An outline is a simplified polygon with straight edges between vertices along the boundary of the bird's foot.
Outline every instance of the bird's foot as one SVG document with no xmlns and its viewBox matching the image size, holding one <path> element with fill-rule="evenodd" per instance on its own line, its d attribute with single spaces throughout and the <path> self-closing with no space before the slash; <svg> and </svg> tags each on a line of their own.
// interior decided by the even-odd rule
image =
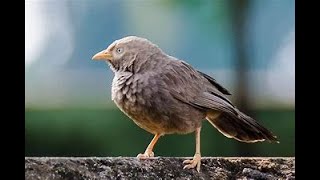
<svg viewBox="0 0 320 180">
<path fill-rule="evenodd" d="M 183 164 L 188 164 L 184 166 L 183 169 L 188 169 L 195 168 L 196 165 L 198 167 L 196 168 L 198 172 L 200 172 L 201 158 L 201 157 L 200 153 L 196 153 L 193 158 L 192 160 L 187 160 L 183 161 Z"/>
<path fill-rule="evenodd" d="M 154 157 L 154 152 L 150 151 L 146 151 L 146 152 L 142 154 L 143 153 L 138 154 L 137 157 L 138 159 L 142 160 L 143 159 L 147 159 L 151 157 Z"/>
</svg>

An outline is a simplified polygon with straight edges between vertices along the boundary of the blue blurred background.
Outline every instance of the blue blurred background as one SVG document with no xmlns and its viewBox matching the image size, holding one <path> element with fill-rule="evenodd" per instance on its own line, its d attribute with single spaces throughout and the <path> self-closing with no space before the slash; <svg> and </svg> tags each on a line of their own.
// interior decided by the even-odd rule
<svg viewBox="0 0 320 180">
<path fill-rule="evenodd" d="M 214 77 L 218 82 L 231 91 L 230 99 L 242 110 L 259 121 L 279 137 L 280 144 L 261 143 L 245 144 L 225 137 L 207 122 L 204 122 L 201 137 L 201 150 L 203 156 L 295 156 L 295 136 L 295 16 L 295 0 L 271 0 L 267 1 L 249 0 L 236 1 L 204 0 L 160 0 L 156 1 L 140 0 L 63 0 L 59 1 L 49 0 L 25 0 L 25 132 L 25 156 L 135 156 L 143 151 L 153 136 L 138 127 L 118 109 L 111 100 L 111 85 L 113 74 L 105 62 L 92 61 L 91 57 L 117 39 L 130 35 L 145 37 L 158 45 L 168 54 L 184 60 L 197 69 Z M 170 135 L 162 137 L 154 149 L 157 156 L 193 156 L 195 143 L 194 134 L 186 135 Z"/>
</svg>

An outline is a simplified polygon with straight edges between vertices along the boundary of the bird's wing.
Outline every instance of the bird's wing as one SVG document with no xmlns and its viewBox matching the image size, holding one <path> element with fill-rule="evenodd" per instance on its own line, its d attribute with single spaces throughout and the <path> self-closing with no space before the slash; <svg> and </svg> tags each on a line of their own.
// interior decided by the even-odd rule
<svg viewBox="0 0 320 180">
<path fill-rule="evenodd" d="M 177 61 L 171 61 L 165 69 L 162 69 L 161 78 L 165 85 L 164 87 L 169 91 L 172 96 L 180 101 L 195 107 L 202 109 L 211 109 L 230 113 L 237 114 L 235 109 L 231 102 L 226 98 L 223 92 L 219 91 L 217 87 L 212 85 L 212 82 L 208 81 L 207 78 L 193 68 L 185 62 L 176 60 Z"/>
<path fill-rule="evenodd" d="M 199 73 L 204 77 L 214 86 L 221 92 L 224 94 L 228 95 L 232 95 L 231 94 L 228 90 L 218 83 L 215 79 L 208 75 L 202 72 L 198 71 L 197 72 Z"/>
</svg>

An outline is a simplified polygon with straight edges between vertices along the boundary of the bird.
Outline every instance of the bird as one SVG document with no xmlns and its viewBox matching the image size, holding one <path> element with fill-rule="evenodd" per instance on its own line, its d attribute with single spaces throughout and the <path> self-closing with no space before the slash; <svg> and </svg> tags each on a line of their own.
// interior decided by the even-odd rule
<svg viewBox="0 0 320 180">
<path fill-rule="evenodd" d="M 200 134 L 203 121 L 207 121 L 221 133 L 228 138 L 233 138 L 239 141 L 247 143 L 252 143 L 266 140 L 270 142 L 275 142 L 279 143 L 278 138 L 270 131 L 255 120 L 242 112 L 226 97 L 232 94 L 212 77 L 194 68 L 186 62 L 167 54 L 157 45 L 145 38 L 134 36 L 126 36 L 111 43 L 107 48 L 95 54 L 91 60 L 101 60 L 106 62 L 114 73 L 111 90 L 112 99 L 118 108 L 132 120 L 136 125 L 154 135 L 152 140 L 143 153 L 137 155 L 138 160 L 142 160 L 154 157 L 153 149 L 158 140 L 162 136 L 172 134 L 182 134 L 195 133 L 195 142 L 196 146 L 193 158 L 183 161 L 184 166 L 183 169 L 191 169 L 195 168 L 199 173 L 201 164 L 200 139 Z"/>
</svg>

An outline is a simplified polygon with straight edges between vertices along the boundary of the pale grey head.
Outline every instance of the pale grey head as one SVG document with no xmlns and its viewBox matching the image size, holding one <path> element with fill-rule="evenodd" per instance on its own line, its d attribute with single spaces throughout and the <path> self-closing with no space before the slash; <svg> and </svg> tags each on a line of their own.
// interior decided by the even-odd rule
<svg viewBox="0 0 320 180">
<path fill-rule="evenodd" d="M 128 36 L 117 40 L 108 46 L 108 48 L 100 52 L 93 56 L 92 60 L 106 60 L 109 65 L 114 72 L 121 71 L 126 71 L 131 68 L 135 68 L 133 66 L 134 63 L 139 65 L 145 63 L 146 59 L 147 60 L 153 59 L 149 57 L 155 54 L 164 55 L 163 51 L 159 47 L 148 40 L 147 39 L 135 36 Z"/>
</svg>

